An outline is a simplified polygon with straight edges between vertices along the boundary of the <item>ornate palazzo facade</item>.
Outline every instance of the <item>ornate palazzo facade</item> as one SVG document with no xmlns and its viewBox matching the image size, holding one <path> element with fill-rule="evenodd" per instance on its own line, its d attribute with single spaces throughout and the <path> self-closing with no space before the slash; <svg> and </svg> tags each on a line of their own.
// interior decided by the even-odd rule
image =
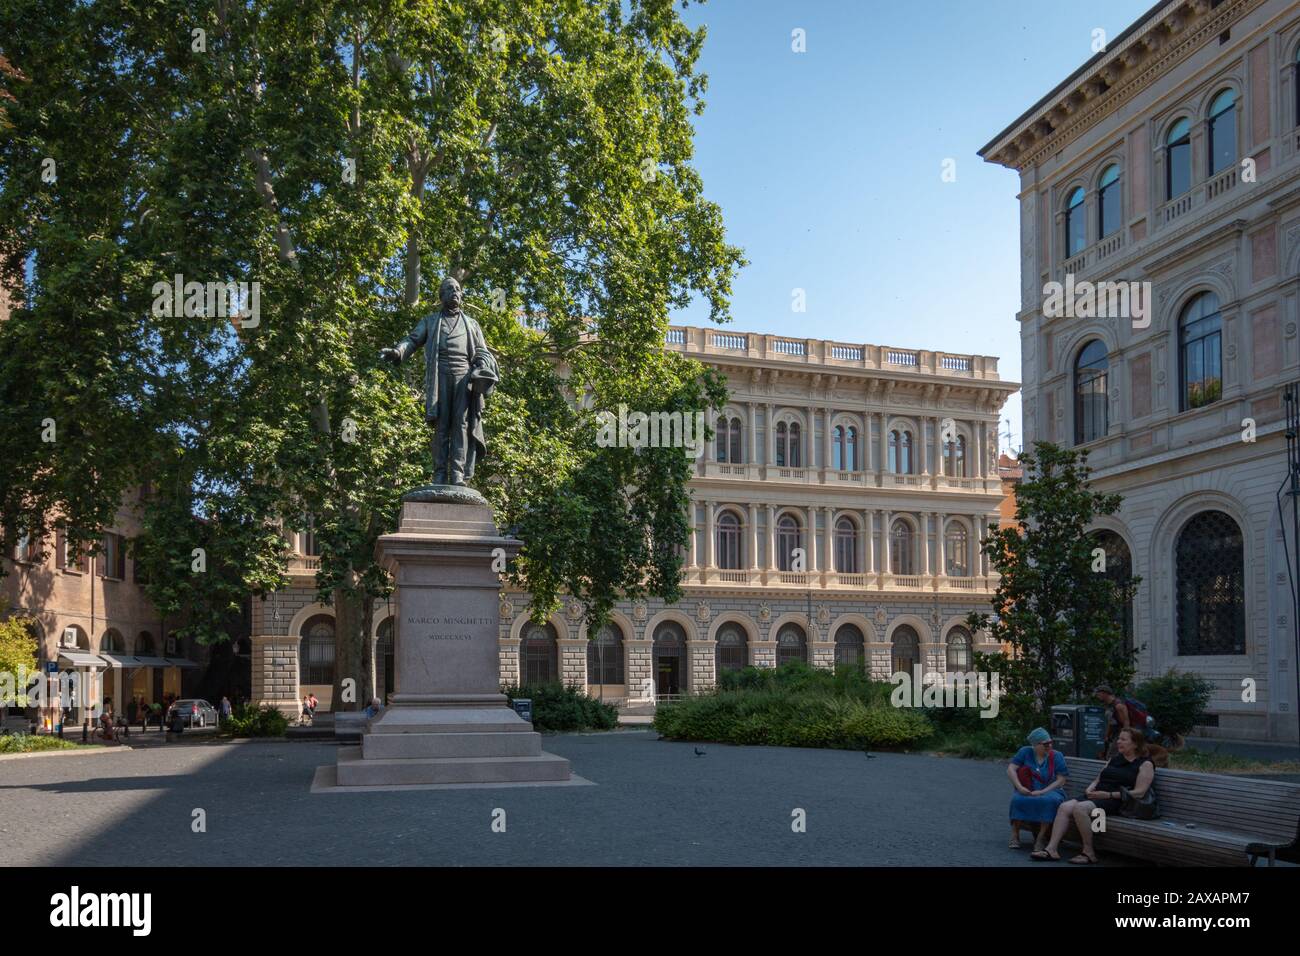
<svg viewBox="0 0 1300 956">
<path fill-rule="evenodd" d="M 731 395 L 726 407 L 709 412 L 718 434 L 698 460 L 692 485 L 694 529 L 684 571 L 685 598 L 672 607 L 657 601 L 619 603 L 604 633 L 590 640 L 579 605 L 570 601 L 542 627 L 528 621 L 529 595 L 506 591 L 501 604 L 500 643 L 502 681 L 510 685 L 562 681 L 612 701 L 694 692 L 714 687 L 719 669 L 768 665 L 796 657 L 821 668 L 854 661 L 879 676 L 917 665 L 929 672 L 968 668 L 983 639 L 963 625 L 968 612 L 987 609 L 996 582 L 978 545 L 988 524 L 997 524 L 1006 493 L 997 458 L 997 414 L 1017 385 L 998 378 L 996 358 L 674 326 L 666 344 L 725 373 Z M 315 603 L 312 581 L 318 564 L 310 534 L 298 534 L 293 586 L 254 604 L 254 699 L 294 712 L 309 689 L 328 707 L 333 671 L 333 610 Z M 392 614 L 395 604 L 378 606 L 374 623 L 376 684 L 381 694 L 392 690 Z"/>
<path fill-rule="evenodd" d="M 980 155 L 1020 173 L 1021 313 L 1025 441 L 1046 440 L 1087 449 L 1097 488 L 1124 496 L 1121 512 L 1096 524 L 1111 573 L 1142 577 L 1128 619 L 1141 675 L 1194 670 L 1215 681 L 1208 735 L 1296 740 L 1295 624 L 1276 492 L 1285 477 L 1283 389 L 1300 367 L 1300 5 L 1282 0 L 1171 0 L 1152 9 L 985 146 Z M 1097 282 L 1125 283 L 1127 306 L 1117 285 L 1085 309 L 1056 309 L 1048 291 L 1053 281 L 1077 290 Z"/>
<path fill-rule="evenodd" d="M 855 660 L 879 677 L 914 664 L 939 672 L 968 666 L 982 636 L 969 633 L 963 622 L 969 611 L 986 609 L 995 583 L 978 543 L 988 524 L 996 524 L 1004 492 L 997 466 L 997 415 L 1016 385 L 999 379 L 995 358 L 700 328 L 673 327 L 666 345 L 724 373 L 730 393 L 727 405 L 710 413 L 716 436 L 698 462 L 692 485 L 694 529 L 684 572 L 685 598 L 673 607 L 657 601 L 620 604 L 606 633 L 589 642 L 580 607 L 571 604 L 542 628 L 528 622 L 528 595 L 507 593 L 502 609 L 502 675 L 507 683 L 560 678 L 607 699 L 638 699 L 712 688 L 721 669 L 800 659 L 820 668 Z"/>
</svg>

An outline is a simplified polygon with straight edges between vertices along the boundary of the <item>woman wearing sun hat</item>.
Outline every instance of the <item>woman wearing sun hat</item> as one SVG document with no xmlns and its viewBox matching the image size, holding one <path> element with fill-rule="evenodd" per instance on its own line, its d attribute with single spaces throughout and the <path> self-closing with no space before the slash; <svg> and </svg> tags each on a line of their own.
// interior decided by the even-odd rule
<svg viewBox="0 0 1300 956">
<path fill-rule="evenodd" d="M 1017 752 L 1007 767 L 1007 773 L 1015 792 L 1010 803 L 1011 837 L 1010 848 L 1020 849 L 1020 826 L 1037 824 L 1039 830 L 1034 845 L 1036 850 L 1041 850 L 1047 842 L 1058 808 L 1065 801 L 1068 769 L 1063 755 L 1053 750 L 1050 734 L 1040 726 L 1029 733 L 1026 745 Z"/>
</svg>

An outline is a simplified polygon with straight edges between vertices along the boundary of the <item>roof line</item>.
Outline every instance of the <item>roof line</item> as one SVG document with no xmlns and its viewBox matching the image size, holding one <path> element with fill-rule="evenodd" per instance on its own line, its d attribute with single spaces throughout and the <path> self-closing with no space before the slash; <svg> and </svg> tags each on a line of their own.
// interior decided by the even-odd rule
<svg viewBox="0 0 1300 956">
<path fill-rule="evenodd" d="M 1160 0 L 1120 34 L 1107 44 L 1107 48 L 1095 54 L 1018 117 L 977 152 L 978 156 L 987 160 L 987 153 L 1014 129 L 1039 112 L 1077 79 L 1090 71 L 1109 55 L 1125 40 L 1136 32 L 1170 2 L 1170 0 Z"/>
</svg>

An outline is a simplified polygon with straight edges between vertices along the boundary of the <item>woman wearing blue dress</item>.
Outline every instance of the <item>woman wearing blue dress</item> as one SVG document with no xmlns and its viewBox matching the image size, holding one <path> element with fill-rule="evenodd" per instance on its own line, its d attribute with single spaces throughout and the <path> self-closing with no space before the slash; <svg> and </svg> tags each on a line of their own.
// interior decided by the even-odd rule
<svg viewBox="0 0 1300 956">
<path fill-rule="evenodd" d="M 1066 798 L 1065 787 L 1068 777 L 1068 769 L 1063 755 L 1053 750 L 1050 734 L 1042 727 L 1033 729 L 1027 738 L 1028 745 L 1019 750 L 1008 765 L 1007 772 L 1015 791 L 1010 804 L 1011 838 L 1009 846 L 1014 849 L 1020 848 L 1020 826 L 1038 824 L 1038 834 L 1034 843 L 1035 850 L 1041 850 L 1049 837 L 1051 825 L 1060 806 Z"/>
</svg>

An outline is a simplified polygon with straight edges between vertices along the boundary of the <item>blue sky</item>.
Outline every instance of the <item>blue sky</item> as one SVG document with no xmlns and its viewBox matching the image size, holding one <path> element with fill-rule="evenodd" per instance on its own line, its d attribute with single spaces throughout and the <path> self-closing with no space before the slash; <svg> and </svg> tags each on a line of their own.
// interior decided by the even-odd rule
<svg viewBox="0 0 1300 956">
<path fill-rule="evenodd" d="M 733 327 L 745 330 L 998 356 L 1002 378 L 1020 381 L 1018 310 L 1018 175 L 980 160 L 975 152 L 1092 55 L 1094 29 L 1113 39 L 1150 7 L 1155 0 L 905 0 L 714 0 L 685 9 L 686 22 L 709 27 L 700 66 L 709 76 L 706 111 L 696 119 L 696 160 L 709 198 L 721 205 L 730 241 L 743 247 L 752 264 L 739 275 L 733 299 Z M 1012 447 L 1020 444 L 1020 399 L 1017 393 L 1002 412 L 1011 421 Z M 707 310 L 696 305 L 673 316 L 676 322 L 707 326 Z M 805 30 L 807 52 L 791 52 L 791 31 Z M 791 311 L 794 288 L 806 291 L 806 313 Z M 942 182 L 943 160 L 956 159 L 956 182 Z"/>
</svg>

